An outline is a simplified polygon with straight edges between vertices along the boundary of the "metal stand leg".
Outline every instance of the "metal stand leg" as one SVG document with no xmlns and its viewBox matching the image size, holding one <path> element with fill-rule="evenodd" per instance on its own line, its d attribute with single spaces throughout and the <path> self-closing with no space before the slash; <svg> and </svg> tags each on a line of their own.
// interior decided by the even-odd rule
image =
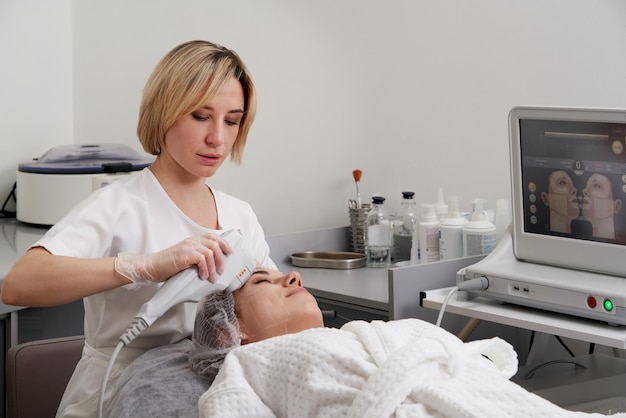
<svg viewBox="0 0 626 418">
<path fill-rule="evenodd" d="M 535 334 L 533 343 L 526 361 L 526 365 L 540 364 L 544 362 L 544 355 L 551 335 L 539 332 L 536 332 Z"/>
</svg>

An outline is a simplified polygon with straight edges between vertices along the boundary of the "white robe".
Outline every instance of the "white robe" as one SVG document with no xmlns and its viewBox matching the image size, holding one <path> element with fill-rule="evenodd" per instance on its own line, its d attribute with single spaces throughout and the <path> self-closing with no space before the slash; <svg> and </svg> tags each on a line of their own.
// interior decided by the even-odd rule
<svg viewBox="0 0 626 418">
<path fill-rule="evenodd" d="M 517 355 L 509 344 L 498 338 L 465 343 L 446 331 L 429 323 L 414 318 L 396 321 L 350 322 L 341 329 L 320 328 L 274 338 L 234 349 L 225 359 L 223 366 L 210 389 L 202 395 L 199 401 L 200 417 L 373 417 L 481 417 L 577 417 L 599 415 L 568 411 L 526 390 L 509 380 L 517 371 Z"/>
</svg>

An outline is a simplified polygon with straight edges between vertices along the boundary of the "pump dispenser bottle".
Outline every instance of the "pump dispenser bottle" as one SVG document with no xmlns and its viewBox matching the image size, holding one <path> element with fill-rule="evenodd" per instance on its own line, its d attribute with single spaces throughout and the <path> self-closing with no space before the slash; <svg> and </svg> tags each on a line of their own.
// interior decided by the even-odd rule
<svg viewBox="0 0 626 418">
<path fill-rule="evenodd" d="M 420 254 L 420 264 L 439 261 L 440 257 L 439 252 L 439 221 L 435 209 L 435 205 L 431 204 L 424 204 L 422 207 L 422 215 L 419 222 L 418 231 L 419 238 L 418 243 Z"/>
<path fill-rule="evenodd" d="M 497 243 L 499 242 L 504 235 L 511 222 L 511 213 L 510 204 L 509 200 L 505 199 L 498 199 L 496 203 L 495 218 L 494 224 L 496 228 Z"/>
<path fill-rule="evenodd" d="M 464 226 L 463 233 L 463 253 L 464 257 L 490 253 L 495 247 L 497 237 L 495 225 L 488 221 L 483 208 L 484 200 L 479 198 L 474 200 L 473 205 L 473 210 L 471 220 Z"/>
<path fill-rule="evenodd" d="M 449 196 L 449 209 L 448 216 L 444 218 L 440 221 L 439 232 L 440 230 L 439 240 L 440 260 L 448 260 L 463 257 L 463 230 L 468 221 L 461 213 L 459 209 L 459 204 L 460 198 L 457 196 Z"/>
<path fill-rule="evenodd" d="M 438 200 L 435 209 L 437 216 L 440 221 L 444 218 L 448 216 L 448 212 L 449 208 L 447 204 L 445 203 L 444 198 L 443 189 L 440 187 L 438 191 Z"/>
<path fill-rule="evenodd" d="M 390 218 L 384 206 L 385 198 L 380 196 L 374 196 L 372 199 L 372 206 L 366 218 L 366 226 L 365 230 L 366 236 L 366 263 L 367 267 L 389 267 L 391 262 L 391 231 Z"/>
<path fill-rule="evenodd" d="M 400 203 L 400 208 L 396 215 L 393 235 L 394 257 L 394 262 L 408 261 L 411 257 L 411 252 L 413 237 L 417 228 L 417 221 L 418 217 L 416 207 L 416 202 L 413 200 L 414 192 L 402 192 L 402 199 Z"/>
</svg>

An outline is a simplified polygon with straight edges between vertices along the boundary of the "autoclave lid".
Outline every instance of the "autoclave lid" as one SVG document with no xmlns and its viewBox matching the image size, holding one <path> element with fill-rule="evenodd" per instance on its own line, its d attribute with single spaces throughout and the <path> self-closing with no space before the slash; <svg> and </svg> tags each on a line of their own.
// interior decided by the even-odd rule
<svg viewBox="0 0 626 418">
<path fill-rule="evenodd" d="M 124 172 L 141 170 L 151 164 L 152 160 L 149 156 L 144 156 L 127 145 L 119 144 L 73 144 L 53 147 L 41 157 L 30 162 L 18 165 L 18 171 L 32 173 L 57 174 L 78 174 Z"/>
</svg>

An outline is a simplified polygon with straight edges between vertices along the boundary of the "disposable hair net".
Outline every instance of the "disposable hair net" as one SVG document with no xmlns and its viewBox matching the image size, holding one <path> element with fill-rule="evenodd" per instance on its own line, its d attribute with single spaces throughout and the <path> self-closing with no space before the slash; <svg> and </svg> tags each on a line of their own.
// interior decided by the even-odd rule
<svg viewBox="0 0 626 418">
<path fill-rule="evenodd" d="M 211 382 L 214 380 L 228 352 L 235 347 L 240 345 L 239 325 L 234 310 L 235 303 L 232 293 L 224 292 L 211 294 L 202 299 L 198 304 L 192 340 L 193 344 L 188 355 L 189 364 L 192 370 L 200 376 Z"/>
</svg>

